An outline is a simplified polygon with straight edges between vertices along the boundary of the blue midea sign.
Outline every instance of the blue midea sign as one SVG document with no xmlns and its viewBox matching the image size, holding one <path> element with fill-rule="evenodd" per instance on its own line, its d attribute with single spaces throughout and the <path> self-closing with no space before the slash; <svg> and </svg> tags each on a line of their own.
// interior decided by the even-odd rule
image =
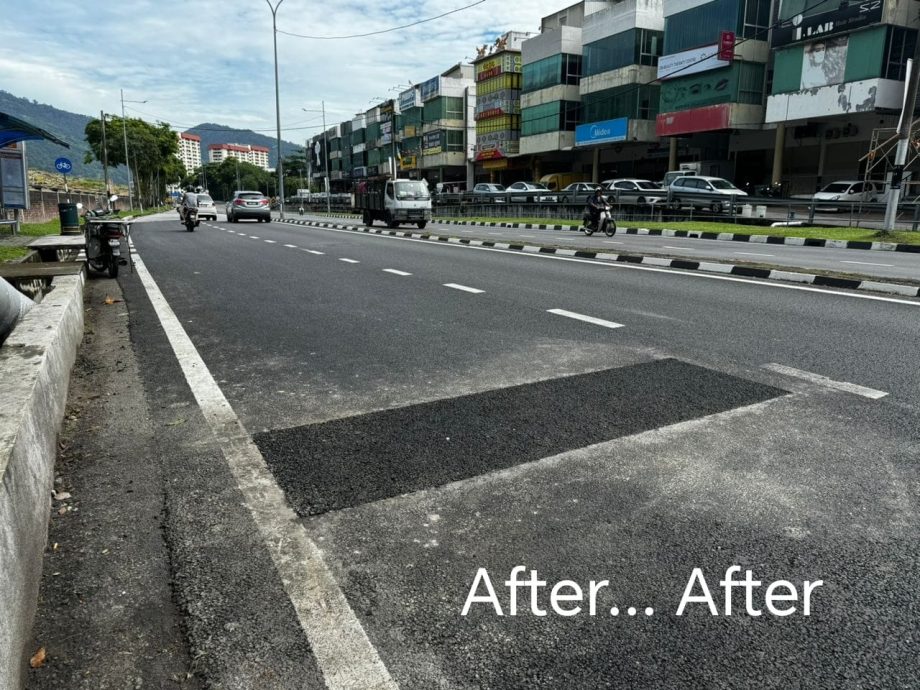
<svg viewBox="0 0 920 690">
<path fill-rule="evenodd" d="M 580 125 L 576 127 L 575 140 L 575 146 L 592 145 L 625 141 L 627 137 L 628 127 L 628 117 Z"/>
</svg>

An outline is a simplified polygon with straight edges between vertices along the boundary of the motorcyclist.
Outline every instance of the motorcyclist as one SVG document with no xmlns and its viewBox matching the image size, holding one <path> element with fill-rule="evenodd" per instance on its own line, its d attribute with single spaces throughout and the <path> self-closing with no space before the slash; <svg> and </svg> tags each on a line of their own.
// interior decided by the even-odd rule
<svg viewBox="0 0 920 690">
<path fill-rule="evenodd" d="M 587 201 L 587 207 L 585 213 L 585 218 L 590 220 L 591 224 L 596 228 L 599 221 L 601 211 L 607 206 L 607 202 L 602 193 L 602 189 L 597 187 Z"/>
<path fill-rule="evenodd" d="M 179 208 L 180 219 L 184 224 L 186 211 L 190 208 L 198 209 L 198 203 L 197 194 L 193 192 L 187 192 L 183 195 L 183 199 Z"/>
</svg>

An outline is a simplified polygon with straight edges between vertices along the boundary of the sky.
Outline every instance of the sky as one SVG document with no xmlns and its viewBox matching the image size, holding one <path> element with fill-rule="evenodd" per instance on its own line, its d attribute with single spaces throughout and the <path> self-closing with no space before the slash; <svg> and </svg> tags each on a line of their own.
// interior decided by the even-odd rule
<svg viewBox="0 0 920 690">
<path fill-rule="evenodd" d="M 274 134 L 275 102 L 271 11 L 266 0 L 32 0 L 0 0 L 5 25 L 0 46 L 0 90 L 89 116 L 104 111 L 120 114 L 119 89 L 124 89 L 126 102 L 126 114 L 152 121 L 164 121 L 181 130 L 207 121 Z M 538 33 L 541 18 L 574 4 L 573 0 L 413 0 L 384 3 L 355 0 L 282 0 L 277 15 L 282 137 L 290 141 L 301 141 L 321 131 L 322 115 L 318 112 L 324 100 L 327 126 L 346 120 L 405 89 L 410 81 L 416 85 L 475 55 L 475 48 L 510 30 Z M 472 7 L 414 27 L 370 37 L 329 40 L 288 36 L 281 31 L 319 37 L 361 34 L 392 28 L 445 13 L 475 3 Z"/>
</svg>

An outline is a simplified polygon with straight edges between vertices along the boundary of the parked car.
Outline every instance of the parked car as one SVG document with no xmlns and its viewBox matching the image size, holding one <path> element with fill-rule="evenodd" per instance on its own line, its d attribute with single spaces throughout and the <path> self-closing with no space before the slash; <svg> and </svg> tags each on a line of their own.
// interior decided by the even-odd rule
<svg viewBox="0 0 920 690">
<path fill-rule="evenodd" d="M 601 187 L 600 184 L 592 182 L 575 182 L 568 185 L 559 192 L 559 196 L 562 201 L 568 203 L 586 203 L 588 198 L 597 189 Z"/>
<path fill-rule="evenodd" d="M 667 197 L 667 191 L 655 183 L 648 180 L 633 178 L 622 178 L 605 181 L 602 185 L 609 192 L 607 196 L 616 203 L 627 205 L 652 205 L 665 201 Z"/>
<path fill-rule="evenodd" d="M 509 202 L 514 203 L 526 203 L 530 202 L 541 203 L 556 203 L 558 200 L 558 195 L 554 194 L 544 185 L 538 183 L 526 182 L 521 181 L 509 185 L 506 190 L 506 194 Z"/>
<path fill-rule="evenodd" d="M 473 188 L 471 195 L 472 201 L 480 203 L 504 203 L 506 200 L 505 188 L 503 185 L 494 183 L 478 183 Z"/>
<path fill-rule="evenodd" d="M 880 185 L 870 181 L 845 180 L 830 183 L 813 195 L 813 199 L 817 201 L 869 202 L 874 203 L 884 194 Z"/>
<path fill-rule="evenodd" d="M 259 191 L 236 191 L 226 206 L 227 218 L 229 222 L 237 222 L 241 219 L 254 219 L 260 222 L 269 222 L 271 218 L 270 201 Z"/>
<path fill-rule="evenodd" d="M 746 197 L 748 194 L 723 178 L 693 175 L 678 177 L 672 182 L 669 188 L 671 205 L 678 208 L 682 206 L 690 206 L 694 208 L 708 209 L 715 213 L 729 209 L 733 197 Z"/>
<path fill-rule="evenodd" d="M 217 215 L 216 206 L 210 195 L 206 194 L 197 194 L 198 208 L 198 219 L 204 219 L 209 218 L 215 221 L 217 220 Z"/>
</svg>

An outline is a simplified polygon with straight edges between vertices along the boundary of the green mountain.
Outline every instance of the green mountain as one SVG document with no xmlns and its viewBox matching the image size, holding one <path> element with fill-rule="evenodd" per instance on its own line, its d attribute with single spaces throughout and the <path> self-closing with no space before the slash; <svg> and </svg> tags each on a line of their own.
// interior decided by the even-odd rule
<svg viewBox="0 0 920 690">
<path fill-rule="evenodd" d="M 86 125 L 93 116 L 72 113 L 32 100 L 17 97 L 0 89 L 0 111 L 19 118 L 44 129 L 70 144 L 69 149 L 50 142 L 28 142 L 28 161 L 31 169 L 55 172 L 54 163 L 57 158 L 63 156 L 69 158 L 73 164 L 72 176 L 101 180 L 103 176 L 102 164 L 97 162 L 85 163 L 85 156 L 88 151 L 84 133 Z M 213 123 L 203 123 L 186 131 L 201 136 L 203 163 L 208 161 L 208 148 L 210 144 L 231 143 L 262 146 L 270 149 L 269 160 L 273 166 L 275 159 L 276 139 L 250 130 L 240 130 Z M 108 171 L 113 180 L 124 185 L 127 181 L 127 174 L 123 168 L 115 168 Z M 282 140 L 283 155 L 290 155 L 301 150 L 303 146 Z"/>
</svg>

